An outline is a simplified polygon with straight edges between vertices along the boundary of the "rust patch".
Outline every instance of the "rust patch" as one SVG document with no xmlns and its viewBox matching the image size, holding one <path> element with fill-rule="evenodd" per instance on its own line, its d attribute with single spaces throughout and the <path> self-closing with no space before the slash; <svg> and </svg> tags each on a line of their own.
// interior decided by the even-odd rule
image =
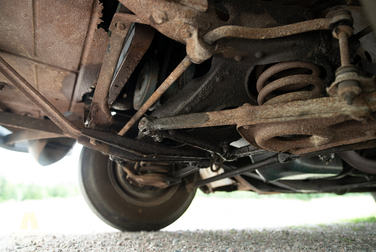
<svg viewBox="0 0 376 252">
<path fill-rule="evenodd" d="M 36 56 L 39 60 L 70 70 L 77 71 L 79 66 L 81 56 L 91 16 L 91 11 L 93 4 L 93 0 L 71 0 L 67 1 L 51 0 L 36 0 L 35 11 L 35 42 Z"/>
<path fill-rule="evenodd" d="M 241 135 L 246 139 L 254 146 L 264 149 L 277 152 L 289 152 L 295 154 L 302 154 L 330 148 L 338 146 L 358 143 L 367 141 L 376 138 L 376 121 L 372 120 L 365 123 L 353 120 L 348 120 L 349 118 L 341 116 L 334 118 L 329 118 L 317 120 L 310 120 L 310 119 L 279 123 L 263 124 L 241 127 L 238 129 Z"/>
<path fill-rule="evenodd" d="M 9 52 L 22 55 L 28 57 L 34 57 L 34 42 L 33 44 L 34 37 L 33 30 L 34 32 L 33 24 L 32 1 L 28 0 L 20 0 L 18 1 L 1 1 L 0 16 L 0 32 L 1 36 L 0 43 L 0 49 Z"/>
</svg>

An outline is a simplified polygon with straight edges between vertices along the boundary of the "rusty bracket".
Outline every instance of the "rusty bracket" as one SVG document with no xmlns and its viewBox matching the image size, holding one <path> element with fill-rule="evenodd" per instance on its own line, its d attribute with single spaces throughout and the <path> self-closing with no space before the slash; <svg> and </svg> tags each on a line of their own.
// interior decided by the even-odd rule
<svg viewBox="0 0 376 252">
<path fill-rule="evenodd" d="M 148 23 L 164 35 L 187 45 L 187 54 L 193 63 L 199 64 L 211 57 L 209 46 L 204 43 L 199 36 L 199 29 L 208 29 L 208 23 L 198 21 L 198 17 L 203 16 L 208 7 L 207 1 L 201 0 L 183 0 L 178 3 L 173 1 L 155 0 L 145 0 L 141 1 L 125 0 L 120 0 L 120 2 L 134 13 L 146 23 Z"/>
<path fill-rule="evenodd" d="M 111 35 L 109 44 L 105 55 L 93 98 L 88 118 L 86 123 L 88 127 L 103 130 L 109 130 L 113 123 L 113 119 L 111 115 L 108 103 L 109 93 L 110 86 L 112 82 L 124 44 L 127 35 L 132 23 L 146 23 L 141 19 L 134 15 L 121 13 L 123 14 L 116 14 L 113 19 L 110 26 Z"/>
<path fill-rule="evenodd" d="M 119 57 L 123 47 L 125 39 L 131 24 L 131 22 L 125 23 L 126 22 L 113 23 L 112 21 L 110 28 L 112 32 L 109 43 L 103 62 L 100 73 L 95 90 L 90 110 L 86 123 L 87 127 L 108 131 L 113 123 L 113 119 L 107 102 L 108 98 L 109 90 Z"/>
</svg>

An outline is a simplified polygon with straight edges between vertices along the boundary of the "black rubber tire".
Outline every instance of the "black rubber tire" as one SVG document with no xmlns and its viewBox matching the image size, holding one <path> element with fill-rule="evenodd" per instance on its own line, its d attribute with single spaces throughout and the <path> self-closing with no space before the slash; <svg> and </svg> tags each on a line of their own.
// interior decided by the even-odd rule
<svg viewBox="0 0 376 252">
<path fill-rule="evenodd" d="M 371 193 L 371 194 L 376 204 L 376 193 L 374 192 Z"/>
<path fill-rule="evenodd" d="M 189 192 L 176 189 L 167 200 L 160 204 L 149 206 L 144 206 L 136 205 L 126 200 L 118 188 L 115 188 L 110 174 L 112 171 L 114 163 L 110 161 L 108 157 L 94 150 L 84 147 L 81 152 L 79 168 L 79 176 L 81 191 L 86 201 L 91 209 L 98 217 L 109 225 L 123 231 L 155 231 L 163 228 L 169 225 L 175 221 L 186 211 L 194 197 L 196 191 Z"/>
</svg>

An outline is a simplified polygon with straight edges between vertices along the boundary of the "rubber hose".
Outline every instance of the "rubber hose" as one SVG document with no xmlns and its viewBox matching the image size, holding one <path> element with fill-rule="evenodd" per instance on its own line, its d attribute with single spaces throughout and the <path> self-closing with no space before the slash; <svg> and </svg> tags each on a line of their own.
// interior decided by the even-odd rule
<svg viewBox="0 0 376 252">
<path fill-rule="evenodd" d="M 356 169 L 366 173 L 372 174 L 376 174 L 376 160 L 373 160 L 365 158 L 361 156 L 357 153 L 354 151 L 347 151 L 345 152 L 337 153 L 337 155 L 343 159 L 343 160 Z"/>
</svg>

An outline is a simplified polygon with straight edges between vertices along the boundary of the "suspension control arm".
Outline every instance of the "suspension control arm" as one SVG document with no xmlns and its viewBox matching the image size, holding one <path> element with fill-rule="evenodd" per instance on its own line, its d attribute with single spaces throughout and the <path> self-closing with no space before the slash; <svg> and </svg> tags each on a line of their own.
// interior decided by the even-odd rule
<svg viewBox="0 0 376 252">
<path fill-rule="evenodd" d="M 237 125 L 239 126 L 278 122 L 283 122 L 306 119 L 332 118 L 335 116 L 340 115 L 357 118 L 364 117 L 370 117 L 370 113 L 376 112 L 376 92 L 363 94 L 358 97 L 353 105 L 349 105 L 339 97 L 328 97 L 316 99 L 296 101 L 282 104 L 255 106 L 247 104 L 235 109 L 219 111 L 200 113 L 157 119 L 153 119 L 144 117 L 140 122 L 139 127 L 140 131 L 146 133 L 159 130 L 166 130 L 190 128 L 208 127 L 230 125 Z"/>
<path fill-rule="evenodd" d="M 192 185 L 187 185 L 187 189 L 194 189 L 219 180 L 232 177 L 243 174 L 249 172 L 255 171 L 257 169 L 263 168 L 268 166 L 271 165 L 279 163 L 286 163 L 291 161 L 297 158 L 299 158 L 299 156 L 285 153 L 280 153 L 271 157 L 256 163 L 242 167 L 238 169 L 224 173 L 218 175 L 213 177 L 196 182 Z"/>
<path fill-rule="evenodd" d="M 275 104 L 259 106 L 254 106 L 246 104 L 236 109 L 185 115 L 167 118 L 154 119 L 148 118 L 144 118 L 140 121 L 139 130 L 149 135 L 153 131 L 164 130 L 205 127 L 229 125 L 236 125 L 241 135 L 255 147 L 277 152 L 288 152 L 296 154 L 302 154 L 330 148 L 337 146 L 358 143 L 370 140 L 375 139 L 376 135 L 371 133 L 376 131 L 376 124 L 375 120 L 369 120 L 376 109 L 376 92 L 362 93 L 360 96 L 356 97 L 352 105 L 348 105 L 341 97 L 329 97 L 314 99 L 297 101 L 281 104 Z M 285 141 L 281 144 L 275 137 L 283 135 L 295 135 L 312 136 L 305 140 L 305 144 L 303 146 L 301 141 Z M 300 146 L 294 146 L 294 144 L 301 144 Z M 370 132 L 369 134 L 364 134 L 364 132 Z M 273 144 L 278 141 L 278 145 Z"/>
</svg>

